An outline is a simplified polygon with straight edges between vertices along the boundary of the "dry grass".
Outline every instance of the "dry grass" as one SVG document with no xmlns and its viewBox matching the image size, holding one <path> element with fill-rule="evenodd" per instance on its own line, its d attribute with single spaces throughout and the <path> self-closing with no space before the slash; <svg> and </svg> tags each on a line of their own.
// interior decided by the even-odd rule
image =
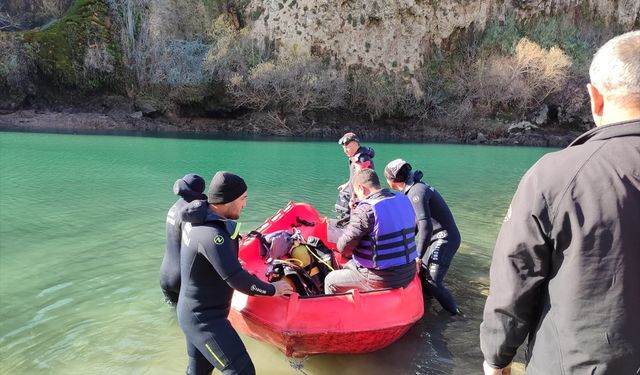
<svg viewBox="0 0 640 375">
<path fill-rule="evenodd" d="M 549 95 L 558 91 L 564 86 L 569 75 L 570 59 L 563 51 L 555 46 L 547 50 L 524 37 L 517 45 L 513 55 L 491 57 L 486 60 L 481 59 L 476 63 L 474 77 L 470 82 L 472 86 L 468 88 L 480 113 L 489 114 L 494 114 L 498 111 L 510 111 L 523 112 L 539 106 Z"/>
</svg>

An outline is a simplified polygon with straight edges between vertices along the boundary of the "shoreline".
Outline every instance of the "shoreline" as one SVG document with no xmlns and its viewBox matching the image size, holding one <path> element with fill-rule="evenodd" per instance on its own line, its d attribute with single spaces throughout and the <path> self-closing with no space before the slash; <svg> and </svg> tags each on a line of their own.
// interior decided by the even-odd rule
<svg viewBox="0 0 640 375">
<path fill-rule="evenodd" d="M 352 131 L 360 135 L 368 142 L 395 142 L 485 145 L 552 147 L 560 148 L 565 147 L 582 132 L 554 128 L 548 129 L 510 129 L 507 124 L 496 122 L 480 124 L 463 128 L 438 126 L 418 125 L 413 122 L 393 120 L 372 123 L 332 120 L 320 123 L 313 122 L 304 128 L 299 126 L 285 129 L 269 128 L 259 122 L 260 118 L 248 116 L 241 118 L 163 117 L 145 117 L 142 113 L 120 108 L 101 111 L 93 109 L 85 109 L 71 107 L 60 110 L 46 109 L 23 109 L 0 114 L 0 131 L 96 135 L 123 135 L 180 138 L 216 138 L 263 139 L 329 140 L 334 141 L 346 132 Z"/>
</svg>

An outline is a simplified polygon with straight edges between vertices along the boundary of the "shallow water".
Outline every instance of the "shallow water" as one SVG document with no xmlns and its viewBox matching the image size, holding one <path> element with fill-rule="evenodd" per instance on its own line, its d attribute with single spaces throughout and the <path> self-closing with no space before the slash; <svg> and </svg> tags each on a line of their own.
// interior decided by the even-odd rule
<svg viewBox="0 0 640 375">
<path fill-rule="evenodd" d="M 241 220 L 244 231 L 254 228 L 289 201 L 305 201 L 315 205 L 322 214 L 331 215 L 337 186 L 348 178 L 347 161 L 340 147 L 333 142 L 206 140 L 103 136 L 0 133 L 0 372 L 10 374 L 183 374 L 186 363 L 184 338 L 175 318 L 175 312 L 165 305 L 158 284 L 158 272 L 164 249 L 164 224 L 166 212 L 175 200 L 171 188 L 175 179 L 194 171 L 209 180 L 216 170 L 231 170 L 243 176 L 249 185 L 249 202 Z M 359 355 L 319 355 L 304 359 L 302 372 L 309 374 L 468 374 L 481 372 L 478 330 L 485 297 L 492 246 L 508 204 L 521 176 L 540 156 L 553 149 L 449 145 L 372 143 L 378 172 L 389 161 L 400 156 L 425 173 L 425 179 L 437 188 L 447 200 L 461 229 L 463 243 L 445 280 L 467 317 L 449 317 L 436 302 L 427 306 L 425 317 L 394 345 L 375 353 Z M 276 348 L 243 336 L 259 374 L 299 374 Z"/>
</svg>

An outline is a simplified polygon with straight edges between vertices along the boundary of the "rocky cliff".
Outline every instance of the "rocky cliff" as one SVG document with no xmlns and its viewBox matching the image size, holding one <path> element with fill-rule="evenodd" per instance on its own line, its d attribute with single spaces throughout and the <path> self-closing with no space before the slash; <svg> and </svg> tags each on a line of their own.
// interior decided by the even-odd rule
<svg viewBox="0 0 640 375">
<path fill-rule="evenodd" d="M 401 0 L 395 1 L 373 0 L 253 0 L 247 9 L 246 14 L 254 20 L 250 32 L 257 38 L 269 38 L 279 44 L 290 45 L 294 44 L 311 53 L 327 53 L 338 63 L 346 66 L 361 65 L 377 69 L 404 71 L 413 71 L 423 65 L 425 61 L 443 49 L 450 50 L 451 44 L 455 39 L 483 31 L 490 21 L 503 21 L 512 14 L 520 22 L 524 23 L 537 18 L 561 14 L 566 17 L 568 22 L 578 22 L 583 18 L 597 19 L 609 24 L 614 23 L 628 29 L 640 21 L 640 0 L 607 1 L 603 0 L 580 2 L 572 0 L 514 1 L 496 0 L 470 1 L 458 0 Z"/>
<path fill-rule="evenodd" d="M 589 59 L 595 48 L 611 35 L 640 27 L 640 0 L 394 0 L 74 0 L 5 0 L 0 7 L 0 103 L 0 107 L 13 108 L 30 105 L 44 98 L 77 98 L 114 93 L 132 98 L 145 113 L 179 112 L 185 108 L 200 114 L 244 115 L 248 111 L 263 112 L 287 133 L 292 121 L 315 122 L 321 112 L 371 120 L 387 118 L 418 120 L 443 117 L 459 122 L 469 116 L 507 117 L 518 121 L 540 107 L 557 118 L 571 118 L 565 114 L 586 109 L 581 88 Z M 517 58 L 517 45 L 523 44 L 539 55 L 540 65 L 555 55 L 563 61 L 551 77 L 554 84 L 535 82 L 545 90 L 518 96 L 518 92 L 535 78 L 522 72 L 513 72 L 510 79 L 500 83 L 502 66 Z M 512 95 L 495 103 L 474 90 L 474 85 L 492 83 L 494 92 Z M 303 93 L 311 93 L 299 102 L 290 101 Z M 515 76 L 518 85 L 504 88 Z M 250 97 L 255 92 L 265 93 L 260 97 Z"/>
</svg>

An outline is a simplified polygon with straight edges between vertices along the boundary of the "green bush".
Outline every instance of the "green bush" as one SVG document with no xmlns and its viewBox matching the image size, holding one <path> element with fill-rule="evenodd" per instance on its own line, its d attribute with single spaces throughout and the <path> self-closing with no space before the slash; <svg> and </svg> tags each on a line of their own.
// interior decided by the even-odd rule
<svg viewBox="0 0 640 375">
<path fill-rule="evenodd" d="M 94 89 L 113 84 L 114 73 L 117 65 L 121 65 L 119 48 L 113 40 L 107 22 L 109 10 L 104 2 L 96 0 L 77 0 L 67 14 L 48 29 L 40 31 L 29 31 L 23 33 L 24 39 L 34 50 L 37 57 L 36 62 L 41 78 L 55 86 L 61 86 L 82 89 Z"/>
</svg>

